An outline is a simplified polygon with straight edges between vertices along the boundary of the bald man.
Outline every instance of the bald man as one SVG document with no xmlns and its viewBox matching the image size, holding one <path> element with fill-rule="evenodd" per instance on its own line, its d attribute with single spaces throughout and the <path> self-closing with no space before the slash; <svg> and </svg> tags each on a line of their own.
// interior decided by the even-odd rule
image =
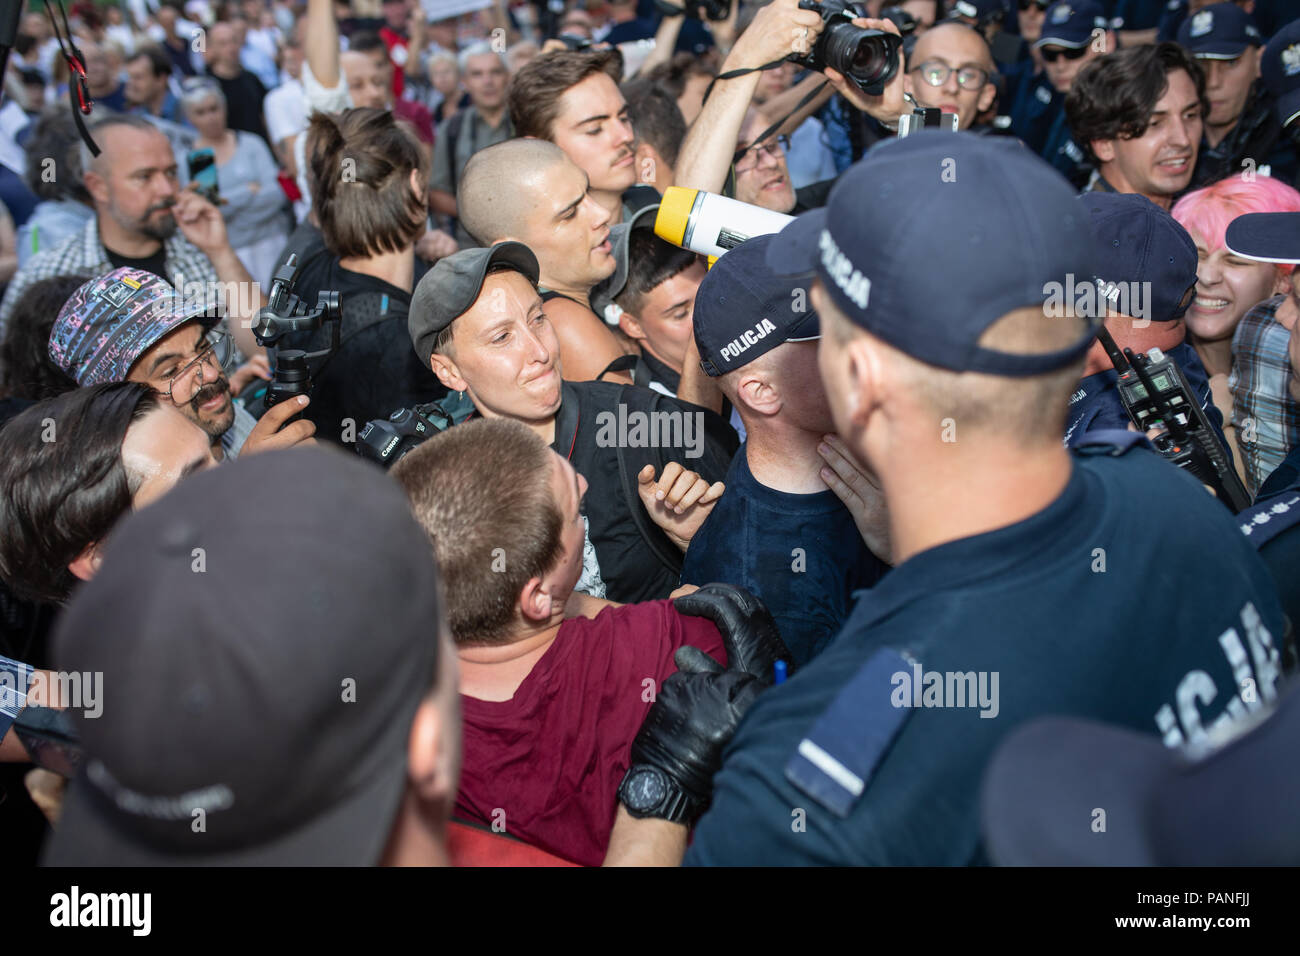
<svg viewBox="0 0 1300 956">
<path fill-rule="evenodd" d="M 540 264 L 540 288 L 546 314 L 554 327 L 562 350 L 564 379 L 583 382 L 598 377 L 611 362 L 625 354 L 616 336 L 590 309 L 590 289 L 616 270 L 610 242 L 609 212 L 591 197 L 587 175 L 556 145 L 539 139 L 514 139 L 477 152 L 467 163 L 458 187 L 457 202 L 462 227 L 484 247 L 511 239 L 530 247 Z"/>
<path fill-rule="evenodd" d="M 204 55 L 207 73 L 219 83 L 227 103 L 227 123 L 230 128 L 259 135 L 269 146 L 270 142 L 262 112 L 262 104 L 267 92 L 266 88 L 256 76 L 241 66 L 239 56 L 239 40 L 233 25 L 219 21 L 207 31 L 207 45 Z"/>
<path fill-rule="evenodd" d="M 939 108 L 946 113 L 957 113 L 959 130 L 970 130 L 978 116 L 992 106 L 997 91 L 993 81 L 995 65 L 987 43 L 977 31 L 961 23 L 945 22 L 926 30 L 917 41 L 909 60 L 903 88 L 923 106 Z"/>
</svg>

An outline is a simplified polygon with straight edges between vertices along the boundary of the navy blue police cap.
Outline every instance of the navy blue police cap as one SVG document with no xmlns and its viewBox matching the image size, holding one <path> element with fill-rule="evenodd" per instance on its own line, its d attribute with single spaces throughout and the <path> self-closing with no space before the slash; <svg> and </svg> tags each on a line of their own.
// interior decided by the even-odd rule
<svg viewBox="0 0 1300 956">
<path fill-rule="evenodd" d="M 1204 8 L 1184 20 L 1177 33 L 1177 42 L 1195 57 L 1210 59 L 1233 59 L 1239 56 L 1250 46 L 1263 46 L 1263 39 L 1250 14 L 1233 3 L 1223 2 Z"/>
<path fill-rule="evenodd" d="M 1300 864 L 1300 817 L 1293 809 L 1300 798 L 1300 763 L 1293 758 L 1300 733 L 1300 690 L 1292 689 L 1271 709 L 1261 709 L 1209 734 L 1200 745 L 1168 748 L 1158 736 L 1073 718 L 1045 717 L 1028 722 L 1009 735 L 990 760 L 982 786 L 981 811 L 985 846 L 991 860 L 998 865 L 1213 866 Z M 1105 829 L 1095 828 L 1099 808 L 1105 812 Z"/>
<path fill-rule="evenodd" d="M 709 271 L 697 290 L 693 314 L 693 330 L 703 369 L 709 376 L 716 377 L 746 365 L 784 342 L 817 340 L 820 336 L 819 320 L 808 299 L 808 270 L 803 273 L 803 283 L 782 275 L 774 275 L 765 262 L 774 236 L 752 237 L 720 257 Z"/>
<path fill-rule="evenodd" d="M 1197 278 L 1198 253 L 1190 234 L 1168 213 L 1141 195 L 1092 192 L 1080 197 L 1079 202 L 1089 211 L 1098 278 L 1103 292 L 1110 292 L 1113 307 L 1118 297 L 1126 306 L 1115 310 L 1135 318 L 1159 321 L 1175 321 L 1184 315 L 1191 302 Z"/>
<path fill-rule="evenodd" d="M 1018 309 L 1045 307 L 1052 290 L 1095 276 L 1088 234 L 1088 213 L 1064 178 L 1016 140 L 925 129 L 904 139 L 879 144 L 843 175 L 832 190 L 826 207 L 800 216 L 782 230 L 768 248 L 767 265 L 779 274 L 815 273 L 840 311 L 852 322 L 918 361 L 951 370 L 1015 376 L 1037 375 L 1069 366 L 1085 353 L 1093 339 L 1091 329 L 1070 347 L 1049 353 L 1013 354 L 980 347 L 979 338 L 1000 318 Z"/>
<path fill-rule="evenodd" d="M 1094 30 L 1108 30 L 1110 26 L 1102 7 L 1093 0 L 1060 0 L 1049 7 L 1045 13 L 1040 38 L 1035 42 L 1036 47 L 1051 45 L 1074 49 L 1081 48 L 1091 40 Z"/>
<path fill-rule="evenodd" d="M 1260 75 L 1262 83 L 1275 102 L 1275 110 L 1279 123 L 1285 126 L 1300 117 L 1300 18 L 1278 31 L 1266 46 L 1261 60 Z"/>
<path fill-rule="evenodd" d="M 1290 212 L 1250 213 L 1241 215 L 1232 220 L 1225 233 L 1225 246 L 1232 255 L 1259 261 L 1283 264 L 1300 264 L 1300 213 Z"/>
</svg>

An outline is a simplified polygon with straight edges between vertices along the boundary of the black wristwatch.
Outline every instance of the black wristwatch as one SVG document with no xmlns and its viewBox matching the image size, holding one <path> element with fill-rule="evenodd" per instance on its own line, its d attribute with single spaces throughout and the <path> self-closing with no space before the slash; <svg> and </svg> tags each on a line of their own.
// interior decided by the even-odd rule
<svg viewBox="0 0 1300 956">
<path fill-rule="evenodd" d="M 638 818 L 652 817 L 675 823 L 691 824 L 699 814 L 702 807 L 684 792 L 672 778 L 657 767 L 646 765 L 633 765 L 627 770 L 618 790 L 618 798 L 632 816 Z"/>
</svg>

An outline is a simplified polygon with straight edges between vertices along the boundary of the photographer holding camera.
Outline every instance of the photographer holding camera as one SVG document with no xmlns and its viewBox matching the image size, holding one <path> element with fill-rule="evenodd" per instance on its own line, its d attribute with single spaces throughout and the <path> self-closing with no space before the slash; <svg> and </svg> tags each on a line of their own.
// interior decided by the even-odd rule
<svg viewBox="0 0 1300 956">
<path fill-rule="evenodd" d="M 789 59 L 823 73 L 833 88 L 852 104 L 892 129 L 909 109 L 904 98 L 903 58 L 898 28 L 891 21 L 854 17 L 836 0 L 818 6 L 807 0 L 776 0 L 760 9 L 751 24 L 736 40 L 709 95 L 681 147 L 673 185 L 722 193 L 730 175 L 735 175 L 734 198 L 783 213 L 796 213 L 819 205 L 825 188 L 798 195 L 789 182 L 783 147 L 772 137 L 761 134 L 777 121 L 783 129 L 802 116 L 765 116 L 750 109 L 764 68 Z"/>
<path fill-rule="evenodd" d="M 222 310 L 211 302 L 184 300 L 165 279 L 138 269 L 121 268 L 83 284 L 64 304 L 49 335 L 49 354 L 54 363 L 81 386 L 131 380 L 150 386 L 206 433 L 215 455 L 223 459 L 255 451 L 272 450 L 310 441 L 315 427 L 306 422 L 284 423 L 298 411 L 287 404 L 256 420 L 232 397 L 236 390 L 224 368 L 231 351 L 229 337 L 218 328 Z"/>
<path fill-rule="evenodd" d="M 326 250 L 324 268 L 319 270 L 313 286 L 340 293 L 342 312 L 340 349 L 312 371 L 315 383 L 306 416 L 317 425 L 320 437 L 338 443 L 349 444 L 367 420 L 386 416 L 395 409 L 440 399 L 446 392 L 426 366 L 415 358 L 407 344 L 406 320 L 415 274 L 415 244 L 425 232 L 427 167 L 416 140 L 386 109 L 356 108 L 335 115 L 315 113 L 308 130 L 310 149 L 308 176 Z M 330 333 L 323 329 L 286 337 L 288 347 L 312 350 L 321 349 Z"/>
</svg>

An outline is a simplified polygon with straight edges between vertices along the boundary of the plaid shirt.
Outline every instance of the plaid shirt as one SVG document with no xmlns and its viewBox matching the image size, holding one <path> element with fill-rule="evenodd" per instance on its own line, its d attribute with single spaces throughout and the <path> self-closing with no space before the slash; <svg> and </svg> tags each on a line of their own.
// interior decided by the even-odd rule
<svg viewBox="0 0 1300 956">
<path fill-rule="evenodd" d="M 1271 472 L 1279 466 L 1290 450 L 1300 445 L 1300 405 L 1289 394 L 1288 331 L 1274 319 L 1276 310 L 1287 297 L 1279 295 L 1258 304 L 1243 317 L 1235 332 L 1232 345 L 1233 369 L 1228 383 L 1233 395 L 1233 422 L 1237 429 L 1248 489 L 1253 496 Z"/>
<path fill-rule="evenodd" d="M 92 217 L 79 234 L 71 236 L 59 245 L 34 255 L 10 282 L 0 306 L 0 336 L 2 336 L 14 304 L 32 284 L 44 279 L 65 274 L 99 276 L 111 272 L 114 268 L 99 237 L 97 217 Z M 215 269 L 208 257 L 178 232 L 164 242 L 167 277 L 178 288 L 198 282 L 204 283 L 204 289 L 213 289 L 219 280 Z"/>
</svg>

